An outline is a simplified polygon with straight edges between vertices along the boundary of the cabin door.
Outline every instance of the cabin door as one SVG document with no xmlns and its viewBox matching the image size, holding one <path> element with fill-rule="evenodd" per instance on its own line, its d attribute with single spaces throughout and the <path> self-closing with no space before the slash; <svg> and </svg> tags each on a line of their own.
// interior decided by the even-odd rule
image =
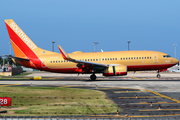
<svg viewBox="0 0 180 120">
<path fill-rule="evenodd" d="M 158 55 L 159 54 L 155 53 L 153 55 L 153 61 L 154 63 L 158 63 Z"/>
<path fill-rule="evenodd" d="M 41 61 L 42 61 L 41 66 L 43 68 L 47 67 L 46 66 L 46 58 L 42 58 Z"/>
</svg>

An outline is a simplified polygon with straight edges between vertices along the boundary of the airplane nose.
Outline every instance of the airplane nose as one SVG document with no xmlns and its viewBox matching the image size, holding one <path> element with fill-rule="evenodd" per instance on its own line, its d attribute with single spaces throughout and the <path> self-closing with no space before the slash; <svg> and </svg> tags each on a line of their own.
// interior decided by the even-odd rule
<svg viewBox="0 0 180 120">
<path fill-rule="evenodd" d="M 172 63 L 180 65 L 179 64 L 179 60 L 178 60 L 174 58 L 173 57 Z"/>
</svg>

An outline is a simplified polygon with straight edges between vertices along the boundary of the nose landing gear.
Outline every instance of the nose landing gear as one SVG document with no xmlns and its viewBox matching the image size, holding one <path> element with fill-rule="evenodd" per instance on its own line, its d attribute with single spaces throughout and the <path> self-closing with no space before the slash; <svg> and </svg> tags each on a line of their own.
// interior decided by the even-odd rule
<svg viewBox="0 0 180 120">
<path fill-rule="evenodd" d="M 158 73 L 156 77 L 159 78 L 162 76 Z"/>
<path fill-rule="evenodd" d="M 158 70 L 158 73 L 156 77 L 159 78 L 162 76 L 159 74 L 160 70 Z"/>
</svg>

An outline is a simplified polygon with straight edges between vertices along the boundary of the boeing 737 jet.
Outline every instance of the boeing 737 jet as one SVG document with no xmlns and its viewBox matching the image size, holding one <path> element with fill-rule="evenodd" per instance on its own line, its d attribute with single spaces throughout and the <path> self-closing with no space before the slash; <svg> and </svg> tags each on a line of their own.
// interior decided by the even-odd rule
<svg viewBox="0 0 180 120">
<path fill-rule="evenodd" d="M 78 51 L 71 53 L 67 53 L 63 50 L 61 46 L 58 46 L 60 53 L 53 52 L 42 49 L 37 46 L 20 28 L 11 18 L 5 21 L 5 22 L 13 48 L 16 57 L 11 57 L 15 64 L 24 66 L 30 68 L 46 71 L 61 73 L 92 74 L 90 77 L 91 80 L 96 80 L 96 73 L 101 73 L 105 76 L 116 76 L 127 75 L 127 71 L 137 71 L 154 70 L 158 71 L 157 77 L 161 77 L 160 76 L 159 72 L 164 70 L 179 63 L 178 60 L 165 53 L 154 51 L 125 51 L 103 52 L 89 52 L 85 53 Z"/>
</svg>

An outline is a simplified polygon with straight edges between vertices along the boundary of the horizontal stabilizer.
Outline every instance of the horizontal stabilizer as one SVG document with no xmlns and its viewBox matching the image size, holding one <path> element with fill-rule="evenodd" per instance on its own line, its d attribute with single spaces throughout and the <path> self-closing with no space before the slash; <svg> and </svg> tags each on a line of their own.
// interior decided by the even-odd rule
<svg viewBox="0 0 180 120">
<path fill-rule="evenodd" d="M 9 58 L 10 58 L 21 61 L 31 61 L 29 59 L 25 58 L 15 57 L 7 55 L 4 55 Z"/>
</svg>

